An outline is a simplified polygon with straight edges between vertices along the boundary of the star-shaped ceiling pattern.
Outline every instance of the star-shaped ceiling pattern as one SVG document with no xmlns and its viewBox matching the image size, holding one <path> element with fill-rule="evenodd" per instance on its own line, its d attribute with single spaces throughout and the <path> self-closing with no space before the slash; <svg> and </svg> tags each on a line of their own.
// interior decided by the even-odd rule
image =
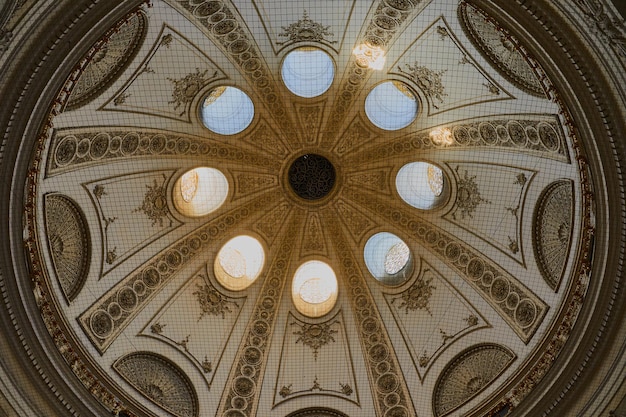
<svg viewBox="0 0 626 417">
<path fill-rule="evenodd" d="M 82 383 L 94 383 L 87 362 L 126 395 L 125 401 L 149 414 L 245 416 L 293 413 L 318 404 L 346 415 L 412 416 L 469 413 L 494 400 L 493 412 L 507 410 L 524 397 L 548 368 L 536 365 L 558 354 L 579 309 L 584 288 L 592 233 L 590 179 L 571 118 L 542 68 L 521 43 L 484 12 L 465 2 L 437 0 L 334 1 L 321 4 L 184 0 L 156 2 L 131 12 L 100 39 L 74 68 L 53 105 L 33 162 L 31 207 L 27 212 L 33 268 L 42 272 L 37 283 L 45 314 L 59 314 L 65 327 L 56 344 Z M 317 72 L 287 59 L 293 51 L 323 61 Z M 298 92 L 298 75 L 322 84 Z M 93 392 L 105 405 L 117 402 L 104 388 Z M 53 334 L 62 325 L 47 320 Z"/>
</svg>

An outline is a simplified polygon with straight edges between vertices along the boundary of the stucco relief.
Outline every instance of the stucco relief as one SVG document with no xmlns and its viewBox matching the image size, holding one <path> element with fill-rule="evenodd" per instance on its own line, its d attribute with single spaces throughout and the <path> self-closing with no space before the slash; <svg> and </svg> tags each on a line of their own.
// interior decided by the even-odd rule
<svg viewBox="0 0 626 417">
<path fill-rule="evenodd" d="M 373 399 L 377 415 L 390 415 L 406 417 L 416 417 L 415 411 L 406 381 L 402 372 L 399 361 L 374 300 L 362 272 L 355 259 L 351 244 L 349 244 L 340 224 L 332 212 L 325 212 L 324 217 L 327 221 L 327 228 L 334 237 L 333 244 L 342 263 L 340 272 L 346 278 L 348 295 L 356 319 L 358 323 L 358 333 L 371 387 L 375 394 Z"/>
<path fill-rule="evenodd" d="M 431 116 L 455 109 L 476 105 L 489 102 L 514 99 L 515 97 L 508 91 L 481 66 L 460 42 L 444 16 L 432 22 L 426 30 L 413 42 L 407 48 L 391 67 L 389 73 L 403 78 L 417 90 L 421 91 L 427 114 Z M 432 51 L 436 51 L 437 59 L 432 58 Z"/>
<path fill-rule="evenodd" d="M 46 235 L 56 276 L 67 300 L 71 301 L 75 299 L 86 281 L 89 270 L 91 255 L 91 243 L 89 230 L 82 210 L 69 197 L 59 194 L 50 194 L 45 197 L 44 203 Z"/>
<path fill-rule="evenodd" d="M 108 130 L 55 130 L 52 142 L 48 167 L 48 175 L 54 175 L 84 167 L 90 164 L 99 164 L 113 159 L 167 156 L 185 156 L 193 158 L 209 158 L 221 161 L 238 161 L 250 165 L 271 170 L 280 170 L 280 162 L 274 158 L 243 149 L 239 147 L 208 138 L 177 134 L 168 131 L 126 130 L 116 128 Z"/>
<path fill-rule="evenodd" d="M 573 209 L 574 199 L 572 182 L 568 180 L 562 180 L 550 184 L 542 193 L 537 204 L 535 211 L 533 233 L 535 255 L 539 269 L 546 282 L 554 291 L 558 291 L 570 249 L 574 210 Z"/>
<path fill-rule="evenodd" d="M 354 152 L 345 157 L 346 164 L 364 163 L 362 161 L 373 161 L 391 157 L 412 155 L 417 151 L 435 149 L 459 149 L 478 148 L 505 149 L 511 151 L 522 152 L 541 157 L 553 159 L 564 162 L 569 162 L 567 147 L 562 125 L 556 115 L 547 115 L 532 119 L 525 117 L 513 117 L 509 119 L 502 119 L 498 117 L 482 117 L 469 122 L 461 123 L 452 123 L 442 127 L 450 131 L 449 140 L 442 142 L 438 141 L 436 137 L 430 133 L 436 129 L 417 131 L 383 143 L 376 143 L 360 151 Z"/>
<path fill-rule="evenodd" d="M 307 221 L 303 233 L 300 256 L 303 257 L 315 254 L 326 256 L 328 255 L 326 240 L 324 230 L 321 223 L 319 214 L 314 213 L 309 213 Z"/>
<path fill-rule="evenodd" d="M 291 263 L 297 236 L 297 231 L 301 226 L 303 216 L 301 210 L 296 209 L 297 213 L 284 222 L 282 230 L 283 238 L 266 275 L 245 331 L 224 390 L 216 416 L 223 416 L 237 415 L 242 416 L 252 416 L 256 415 L 261 388 L 264 377 L 267 358 L 269 351 L 279 306 L 287 279 L 287 271 Z"/>
<path fill-rule="evenodd" d="M 447 232 L 404 209 L 392 208 L 379 197 L 360 190 L 350 189 L 345 194 L 352 201 L 369 210 L 373 214 L 389 221 L 404 230 L 418 242 L 438 256 L 461 275 L 472 287 L 476 289 L 522 340 L 528 343 L 541 323 L 548 309 L 548 305 L 525 285 L 501 267 L 465 243 Z"/>
<path fill-rule="evenodd" d="M 178 417 L 196 417 L 200 414 L 197 395 L 191 382 L 181 369 L 165 357 L 149 352 L 135 352 L 119 358 L 113 365 L 114 369 L 130 384 L 150 400 L 167 411 Z"/>
<path fill-rule="evenodd" d="M 409 0 L 385 2 L 380 1 L 373 4 L 366 21 L 363 25 L 364 31 L 357 44 L 364 43 L 370 46 L 387 48 L 393 44 L 401 30 L 410 22 L 429 4 L 432 0 Z M 353 104 L 360 93 L 362 87 L 370 77 L 372 70 L 353 56 L 351 56 L 345 76 L 336 93 L 338 98 L 333 104 L 324 131 L 320 140 L 321 145 L 329 148 L 341 137 L 337 134 L 342 128 L 345 118 L 353 108 Z"/>
<path fill-rule="evenodd" d="M 164 250 L 153 259 L 136 270 L 110 289 L 107 293 L 103 295 L 79 317 L 80 324 L 94 346 L 102 353 L 106 350 L 129 323 L 168 281 L 172 279 L 185 264 L 195 257 L 214 241 L 216 237 L 221 236 L 241 222 L 251 216 L 256 217 L 266 209 L 268 204 L 275 200 L 277 196 L 272 193 L 268 193 L 217 217 L 195 231 Z M 141 292 L 136 288 L 141 287 Z"/>
<path fill-rule="evenodd" d="M 100 110 L 133 113 L 162 117 L 188 122 L 194 121 L 190 105 L 208 85 L 227 78 L 222 69 L 193 42 L 166 24 L 163 24 L 159 34 L 154 40 L 151 49 L 123 86 L 117 89 L 100 108 Z M 176 66 L 167 64 L 172 62 L 178 62 Z M 146 96 L 145 91 L 150 91 L 150 95 Z"/>
<path fill-rule="evenodd" d="M 449 280 L 423 258 L 420 262 L 421 268 L 416 278 L 408 287 L 397 290 L 385 289 L 383 295 L 409 349 L 411 358 L 421 382 L 425 379 L 432 366 L 443 352 L 466 335 L 474 331 L 491 327 L 489 323 Z"/>
<path fill-rule="evenodd" d="M 240 69 L 241 73 L 255 88 L 275 120 L 280 123 L 285 131 L 294 131 L 293 124 L 287 108 L 280 95 L 271 74 L 253 37 L 249 32 L 245 23 L 230 2 L 225 0 L 209 1 L 176 0 L 180 6 L 190 14 L 190 18 L 196 21 L 206 29 L 206 33 L 216 44 L 220 46 Z"/>
<path fill-rule="evenodd" d="M 331 44 L 337 43 L 337 41 L 333 39 L 335 35 L 330 29 L 330 25 L 324 25 L 318 22 L 311 20 L 306 10 L 304 10 L 302 18 L 298 20 L 298 21 L 282 27 L 282 32 L 278 34 L 278 37 L 284 39 L 284 41 L 276 42 L 278 46 L 281 45 L 299 42 L 315 42 Z"/>
<path fill-rule="evenodd" d="M 79 69 L 72 74 L 69 81 L 73 86 L 65 110 L 72 110 L 84 105 L 97 97 L 115 81 L 135 56 L 143 42 L 147 31 L 148 19 L 142 11 L 135 11 L 126 17 L 104 35 L 88 52 L 79 64 Z"/>
<path fill-rule="evenodd" d="M 517 39 L 512 36 L 492 18 L 488 16 L 475 6 L 462 1 L 458 9 L 459 19 L 462 25 L 463 29 L 482 55 L 491 61 L 493 68 L 497 69 L 503 76 L 521 90 L 538 97 L 546 97 L 543 86 L 540 81 L 541 74 L 539 66 L 522 47 Z"/>
<path fill-rule="evenodd" d="M 467 402 L 472 398 L 485 389 L 506 370 L 516 358 L 515 354 L 506 347 L 494 344 L 482 344 L 468 348 L 453 359 L 442 372 L 438 379 L 434 390 L 433 403 L 433 412 L 436 417 L 441 417 L 447 415 Z"/>
<path fill-rule="evenodd" d="M 223 293 L 212 281 L 205 265 L 178 291 L 174 294 L 141 331 L 140 335 L 154 338 L 173 346 L 185 355 L 189 360 L 200 372 L 205 379 L 209 388 L 212 384 L 217 370 L 220 366 L 224 352 L 231 338 L 233 329 L 237 323 L 242 309 L 247 301 L 247 296 L 232 297 Z"/>
<path fill-rule="evenodd" d="M 318 395 L 339 397 L 358 404 L 359 400 L 350 349 L 348 345 L 343 312 L 339 312 L 325 321 L 313 323 L 301 320 L 289 313 L 283 337 L 283 345 L 280 357 L 280 363 L 274 393 L 274 407 L 285 401 L 304 396 Z M 337 363 L 331 370 L 323 365 L 330 361 Z"/>
<path fill-rule="evenodd" d="M 166 190 L 167 183 L 173 172 L 169 171 L 156 171 L 147 173 L 141 173 L 115 177 L 103 178 L 93 182 L 83 184 L 83 188 L 89 193 L 99 218 L 102 247 L 99 277 L 104 276 L 135 253 L 182 224 L 171 215 Z"/>
</svg>

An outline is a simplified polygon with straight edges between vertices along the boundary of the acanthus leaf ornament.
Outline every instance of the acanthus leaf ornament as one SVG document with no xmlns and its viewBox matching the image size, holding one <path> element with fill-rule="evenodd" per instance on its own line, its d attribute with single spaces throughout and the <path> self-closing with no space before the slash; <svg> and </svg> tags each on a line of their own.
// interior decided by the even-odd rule
<svg viewBox="0 0 626 417">
<path fill-rule="evenodd" d="M 284 45 L 288 43 L 303 42 L 324 42 L 332 44 L 338 43 L 336 42 L 338 41 L 326 39 L 329 37 L 333 37 L 334 33 L 329 30 L 330 26 L 325 26 L 310 19 L 306 10 L 305 9 L 302 18 L 286 27 L 282 26 L 282 32 L 278 36 L 282 38 L 288 38 L 282 42 L 275 42 L 279 45 Z"/>
</svg>

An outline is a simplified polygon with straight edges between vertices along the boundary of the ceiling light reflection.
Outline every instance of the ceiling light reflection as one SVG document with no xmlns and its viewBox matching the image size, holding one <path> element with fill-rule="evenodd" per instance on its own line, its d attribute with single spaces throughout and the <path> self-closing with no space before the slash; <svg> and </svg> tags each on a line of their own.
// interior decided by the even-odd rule
<svg viewBox="0 0 626 417">
<path fill-rule="evenodd" d="M 385 54 L 383 50 L 377 46 L 373 46 L 365 43 L 359 45 L 353 50 L 353 54 L 356 58 L 358 65 L 362 67 L 367 67 L 374 70 L 380 70 L 384 67 L 385 61 Z"/>
<path fill-rule="evenodd" d="M 448 128 L 439 128 L 432 130 L 429 134 L 430 138 L 433 144 L 437 146 L 446 146 L 453 145 L 454 141 L 451 130 Z"/>
</svg>

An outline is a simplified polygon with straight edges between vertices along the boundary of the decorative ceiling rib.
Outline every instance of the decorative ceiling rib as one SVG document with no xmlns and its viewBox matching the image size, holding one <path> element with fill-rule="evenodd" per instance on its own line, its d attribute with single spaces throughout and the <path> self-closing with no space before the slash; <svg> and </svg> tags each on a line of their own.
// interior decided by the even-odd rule
<svg viewBox="0 0 626 417">
<path fill-rule="evenodd" d="M 154 416 L 164 412 L 177 416 L 341 416 L 506 415 L 529 396 L 569 344 L 568 339 L 587 300 L 596 245 L 596 205 L 603 196 L 602 156 L 584 141 L 588 136 L 557 80 L 549 59 L 531 54 L 529 45 L 472 2 L 451 0 L 393 0 L 328 2 L 329 8 L 303 0 L 283 2 L 224 0 L 155 0 L 136 8 L 116 23 L 99 29 L 102 36 L 78 61 L 61 68 L 65 81 L 56 92 L 32 153 L 25 189 L 26 240 L 36 303 L 55 344 L 73 374 L 109 412 L 124 417 Z M 333 64 L 334 78 L 329 89 L 312 99 L 292 92 L 280 71 L 290 52 L 322 50 Z M 204 108 L 217 103 L 227 89 L 239 91 L 253 103 L 253 113 L 241 131 L 222 135 L 205 123 Z M 399 129 L 378 123 L 368 110 L 369 94 L 384 83 L 399 96 L 414 103 L 414 117 Z M 299 269 L 313 260 L 329 267 L 299 282 Z M 382 70 L 358 53 L 363 49 L 375 53 L 382 51 Z M 257 242 L 257 253 L 246 246 L 228 246 L 238 236 Z M 393 117 L 395 101 L 376 104 Z M 180 204 L 197 204 L 209 209 L 186 212 Z M 242 106 L 224 119 L 244 118 Z M 428 167 L 404 176 L 410 164 Z M 335 290 L 323 281 L 335 273 Z M 377 261 L 383 273 L 371 268 Z"/>
</svg>

